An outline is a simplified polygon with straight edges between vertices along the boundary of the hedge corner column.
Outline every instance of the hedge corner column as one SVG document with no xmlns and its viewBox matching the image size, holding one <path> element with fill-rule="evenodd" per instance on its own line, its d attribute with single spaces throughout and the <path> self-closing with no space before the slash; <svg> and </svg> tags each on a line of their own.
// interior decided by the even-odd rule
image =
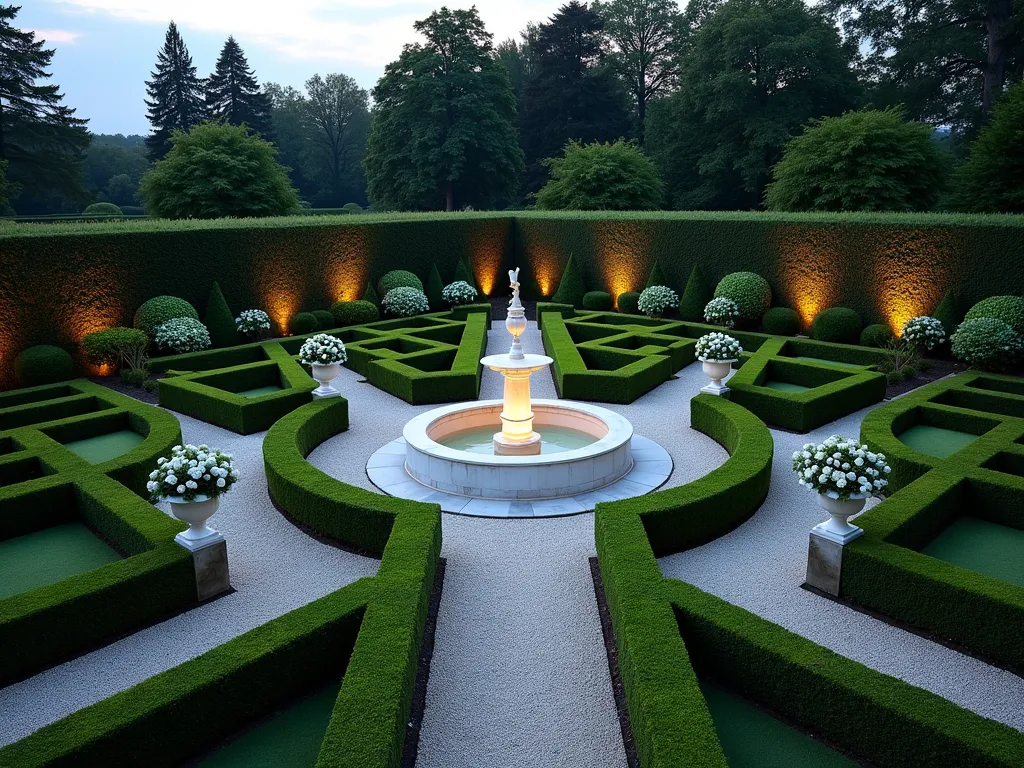
<svg viewBox="0 0 1024 768">
<path fill-rule="evenodd" d="M 863 535 L 863 529 L 850 524 L 847 519 L 861 510 L 867 500 L 863 498 L 853 498 L 841 501 L 819 494 L 819 503 L 831 514 L 828 520 L 813 527 L 809 534 L 808 558 L 805 584 L 833 596 L 839 597 L 842 568 L 842 560 L 843 550 L 846 545 Z"/>
</svg>

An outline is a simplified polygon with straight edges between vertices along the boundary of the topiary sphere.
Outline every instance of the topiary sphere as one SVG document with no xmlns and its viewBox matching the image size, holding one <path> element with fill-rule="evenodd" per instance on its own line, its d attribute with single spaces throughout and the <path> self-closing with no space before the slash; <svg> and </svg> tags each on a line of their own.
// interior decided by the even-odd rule
<svg viewBox="0 0 1024 768">
<path fill-rule="evenodd" d="M 184 317 L 199 320 L 198 311 L 188 302 L 177 297 L 164 295 L 152 298 L 147 301 L 136 311 L 133 323 L 135 327 L 144 331 L 152 338 L 154 336 L 156 327 L 169 320 Z"/>
<path fill-rule="evenodd" d="M 341 327 L 364 324 L 376 321 L 380 315 L 377 307 L 373 302 L 362 300 L 355 301 L 338 301 L 331 308 L 331 312 L 334 318 L 336 327 Z"/>
<path fill-rule="evenodd" d="M 289 323 L 289 330 L 294 335 L 303 335 L 311 333 L 317 329 L 318 325 L 316 316 L 311 312 L 299 312 L 292 317 Z"/>
<path fill-rule="evenodd" d="M 882 324 L 872 324 L 865 327 L 861 333 L 859 341 L 861 346 L 874 347 L 884 347 L 890 340 L 894 338 L 894 333 L 888 325 Z"/>
<path fill-rule="evenodd" d="M 811 336 L 816 340 L 834 343 L 856 344 L 859 340 L 862 324 L 861 318 L 854 310 L 840 307 L 835 307 L 823 311 L 815 317 L 811 327 Z"/>
<path fill-rule="evenodd" d="M 115 204 L 107 202 L 92 203 L 83 211 L 83 215 L 109 215 L 120 216 L 124 215 L 121 208 Z"/>
<path fill-rule="evenodd" d="M 801 328 L 801 322 L 798 313 L 793 309 L 781 307 L 767 309 L 762 319 L 764 333 L 781 336 L 795 336 Z"/>
<path fill-rule="evenodd" d="M 963 321 L 951 338 L 951 351 L 954 357 L 963 361 L 974 367 L 997 371 L 1002 370 L 1019 360 L 1024 352 L 1024 342 L 1019 334 L 1005 321 L 989 317 L 981 317 Z"/>
<path fill-rule="evenodd" d="M 317 324 L 317 330 L 324 331 L 332 329 L 336 327 L 334 316 L 330 311 L 324 310 L 315 310 L 310 313 L 316 318 Z"/>
<path fill-rule="evenodd" d="M 402 287 L 410 287 L 422 292 L 424 291 L 424 286 L 418 277 L 411 272 L 404 270 L 393 270 L 384 274 L 378 282 L 377 289 L 378 295 L 383 296 L 395 288 Z"/>
<path fill-rule="evenodd" d="M 27 387 L 63 382 L 73 378 L 73 363 L 70 354 L 63 349 L 50 345 L 40 345 L 27 348 L 18 355 L 14 363 L 15 373 L 20 386 Z"/>
<path fill-rule="evenodd" d="M 591 291 L 584 295 L 582 304 L 585 310 L 596 311 L 611 311 L 613 307 L 613 301 L 612 297 L 609 293 L 601 291 Z"/>
<path fill-rule="evenodd" d="M 739 307 L 741 319 L 751 323 L 759 322 L 771 305 L 772 293 L 770 286 L 764 278 L 752 272 L 736 272 L 726 275 L 719 283 L 715 290 L 714 297 L 723 297 L 732 299 Z"/>
<path fill-rule="evenodd" d="M 345 211 L 351 214 L 356 213 L 361 213 L 363 209 L 359 204 L 352 202 L 344 204 L 341 210 Z"/>
<path fill-rule="evenodd" d="M 1024 334 L 1024 298 L 1016 296 L 1005 295 L 986 298 L 975 304 L 967 313 L 964 319 L 969 320 L 988 317 L 1001 320 L 1009 325 L 1019 334 Z"/>
<path fill-rule="evenodd" d="M 639 292 L 628 291 L 619 295 L 618 300 L 618 309 L 620 313 L 629 314 L 640 314 L 638 306 L 640 296 Z"/>
</svg>

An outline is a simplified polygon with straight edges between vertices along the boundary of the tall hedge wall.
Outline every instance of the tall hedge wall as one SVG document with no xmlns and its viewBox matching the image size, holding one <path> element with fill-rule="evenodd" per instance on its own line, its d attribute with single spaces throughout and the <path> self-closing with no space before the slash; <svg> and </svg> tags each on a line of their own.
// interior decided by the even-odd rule
<svg viewBox="0 0 1024 768">
<path fill-rule="evenodd" d="M 388 269 L 407 268 L 425 279 L 434 261 L 447 282 L 460 259 L 469 258 L 484 294 L 507 292 L 505 270 L 514 263 L 523 268 L 520 277 L 527 298 L 551 297 L 570 253 L 575 255 L 589 290 L 606 290 L 614 295 L 642 288 L 656 260 L 669 284 L 681 292 L 695 263 L 712 285 L 728 272 L 748 270 L 762 274 L 771 283 L 776 304 L 795 307 L 806 325 L 820 309 L 840 305 L 857 310 L 866 321 L 899 325 L 911 316 L 933 310 L 948 287 L 954 288 L 960 313 L 989 294 L 1024 293 L 1024 217 L 923 214 L 790 214 L 693 212 L 599 213 L 506 213 L 409 214 L 181 222 L 155 220 L 82 224 L 17 225 L 0 233 L 0 385 L 11 386 L 13 358 L 28 345 L 53 342 L 72 349 L 85 333 L 128 322 L 139 303 L 157 294 L 176 294 L 202 308 L 213 280 L 219 280 L 231 310 L 263 307 L 282 325 L 300 309 L 325 308 L 338 298 L 353 299 Z"/>
</svg>

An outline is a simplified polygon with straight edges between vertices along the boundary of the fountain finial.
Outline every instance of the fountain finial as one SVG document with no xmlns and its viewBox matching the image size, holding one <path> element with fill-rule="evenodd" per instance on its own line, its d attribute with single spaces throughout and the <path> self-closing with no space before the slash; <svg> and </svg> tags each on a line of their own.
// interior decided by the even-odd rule
<svg viewBox="0 0 1024 768">
<path fill-rule="evenodd" d="M 520 284 L 518 280 L 519 268 L 508 271 L 511 286 L 513 293 L 509 306 L 506 321 L 506 328 L 513 337 L 513 342 L 510 349 L 509 358 L 516 360 L 524 360 L 524 354 L 519 336 L 525 331 L 527 324 L 525 317 L 525 309 L 520 302 L 519 293 Z"/>
</svg>

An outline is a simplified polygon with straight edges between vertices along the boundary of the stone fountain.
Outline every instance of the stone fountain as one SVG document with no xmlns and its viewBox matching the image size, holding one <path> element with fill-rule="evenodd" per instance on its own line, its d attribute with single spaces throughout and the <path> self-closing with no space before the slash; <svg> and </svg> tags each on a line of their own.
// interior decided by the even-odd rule
<svg viewBox="0 0 1024 768">
<path fill-rule="evenodd" d="M 586 403 L 531 398 L 530 377 L 554 362 L 549 356 L 524 353 L 520 337 L 528 325 L 519 295 L 518 268 L 509 272 L 512 294 L 505 326 L 513 339 L 508 353 L 483 357 L 480 363 L 504 376 L 503 399 L 460 403 L 443 406 L 418 415 L 406 424 L 401 438 L 386 445 L 371 457 L 366 469 L 371 481 L 385 492 L 405 498 L 436 501 L 447 511 L 494 516 L 533 516 L 574 513 L 591 509 L 597 501 L 639 495 L 660 486 L 671 472 L 672 460 L 658 444 L 633 434 L 632 424 L 624 417 L 608 409 Z M 634 472 L 634 441 L 648 466 Z"/>
</svg>

